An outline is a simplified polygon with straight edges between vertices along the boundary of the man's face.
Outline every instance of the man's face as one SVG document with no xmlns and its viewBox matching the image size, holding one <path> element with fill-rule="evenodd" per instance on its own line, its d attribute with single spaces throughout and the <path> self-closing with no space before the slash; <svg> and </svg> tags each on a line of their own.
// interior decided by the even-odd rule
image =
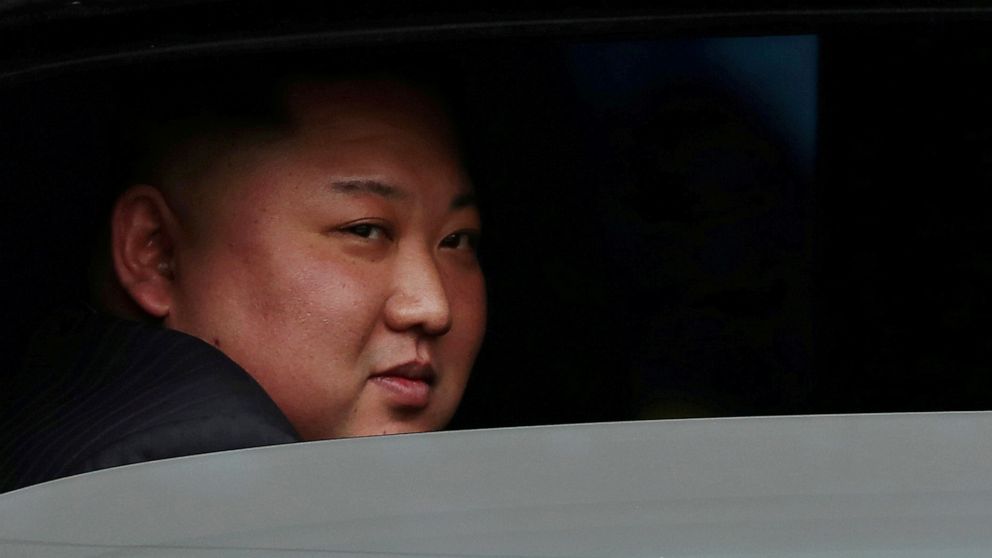
<svg viewBox="0 0 992 558">
<path fill-rule="evenodd" d="M 485 313 L 484 281 L 474 249 L 480 225 L 469 184 L 453 148 L 443 115 L 423 96 L 390 83 L 345 83 L 333 85 L 298 87 L 289 99 L 296 126 L 289 137 L 222 160 L 206 176 L 193 221 L 176 242 L 174 299 L 165 325 L 197 336 L 216 345 L 251 374 L 281 408 L 305 440 L 440 429 L 449 421 L 459 402 L 484 333 Z"/>
</svg>

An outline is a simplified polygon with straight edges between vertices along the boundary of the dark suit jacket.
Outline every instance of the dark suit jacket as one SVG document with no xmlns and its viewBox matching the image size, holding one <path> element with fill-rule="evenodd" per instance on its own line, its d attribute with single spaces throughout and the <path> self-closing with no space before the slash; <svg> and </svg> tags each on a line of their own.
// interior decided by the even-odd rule
<svg viewBox="0 0 992 558">
<path fill-rule="evenodd" d="M 146 324 L 107 317 L 82 306 L 65 311 L 45 325 L 32 343 L 5 416 L 0 422 L 0 492 L 65 476 L 132 463 L 202 453 L 300 441 L 289 422 L 258 384 L 240 367 L 212 345 L 182 333 Z"/>
</svg>

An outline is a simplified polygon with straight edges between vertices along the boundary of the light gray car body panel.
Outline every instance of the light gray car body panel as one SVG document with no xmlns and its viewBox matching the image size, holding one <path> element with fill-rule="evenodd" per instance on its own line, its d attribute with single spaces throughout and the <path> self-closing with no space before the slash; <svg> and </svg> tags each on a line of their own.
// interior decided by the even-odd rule
<svg viewBox="0 0 992 558">
<path fill-rule="evenodd" d="M 992 551 L 992 412 L 710 419 L 594 424 L 437 433 L 327 441 L 219 453 L 135 465 L 58 480 L 0 495 L 0 553 L 2 557 L 123 556 L 162 557 L 361 556 L 831 556 L 988 556 Z"/>
</svg>

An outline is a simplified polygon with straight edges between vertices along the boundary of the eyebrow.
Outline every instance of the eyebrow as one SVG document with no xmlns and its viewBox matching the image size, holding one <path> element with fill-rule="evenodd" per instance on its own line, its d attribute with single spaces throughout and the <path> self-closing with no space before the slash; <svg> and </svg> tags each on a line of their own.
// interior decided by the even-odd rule
<svg viewBox="0 0 992 558">
<path fill-rule="evenodd" d="M 345 181 L 336 181 L 332 183 L 331 187 L 333 191 L 346 194 L 360 194 L 364 193 L 376 195 L 388 199 L 400 199 L 408 197 L 407 193 L 398 187 L 374 180 L 347 180 Z"/>
<path fill-rule="evenodd" d="M 477 199 L 474 192 L 469 191 L 458 195 L 451 201 L 450 209 L 454 210 L 469 207 L 473 207 L 477 206 Z"/>
<path fill-rule="evenodd" d="M 408 193 L 401 188 L 375 180 L 347 180 L 343 181 L 336 181 L 331 184 L 331 189 L 336 192 L 350 195 L 359 194 L 373 194 L 388 199 L 403 199 L 408 197 Z M 450 205 L 451 210 L 477 206 L 477 199 L 474 192 L 468 191 L 455 196 Z"/>
</svg>

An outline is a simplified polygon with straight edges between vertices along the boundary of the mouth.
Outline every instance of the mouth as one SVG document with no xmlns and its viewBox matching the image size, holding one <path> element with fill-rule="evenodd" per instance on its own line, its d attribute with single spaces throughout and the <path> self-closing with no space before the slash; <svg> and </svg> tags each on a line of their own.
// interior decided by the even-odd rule
<svg viewBox="0 0 992 558">
<path fill-rule="evenodd" d="M 436 373 L 430 363 L 416 362 L 409 362 L 371 375 L 369 381 L 384 391 L 389 402 L 398 407 L 410 409 L 423 409 L 429 404 L 432 389 L 436 381 Z"/>
</svg>

